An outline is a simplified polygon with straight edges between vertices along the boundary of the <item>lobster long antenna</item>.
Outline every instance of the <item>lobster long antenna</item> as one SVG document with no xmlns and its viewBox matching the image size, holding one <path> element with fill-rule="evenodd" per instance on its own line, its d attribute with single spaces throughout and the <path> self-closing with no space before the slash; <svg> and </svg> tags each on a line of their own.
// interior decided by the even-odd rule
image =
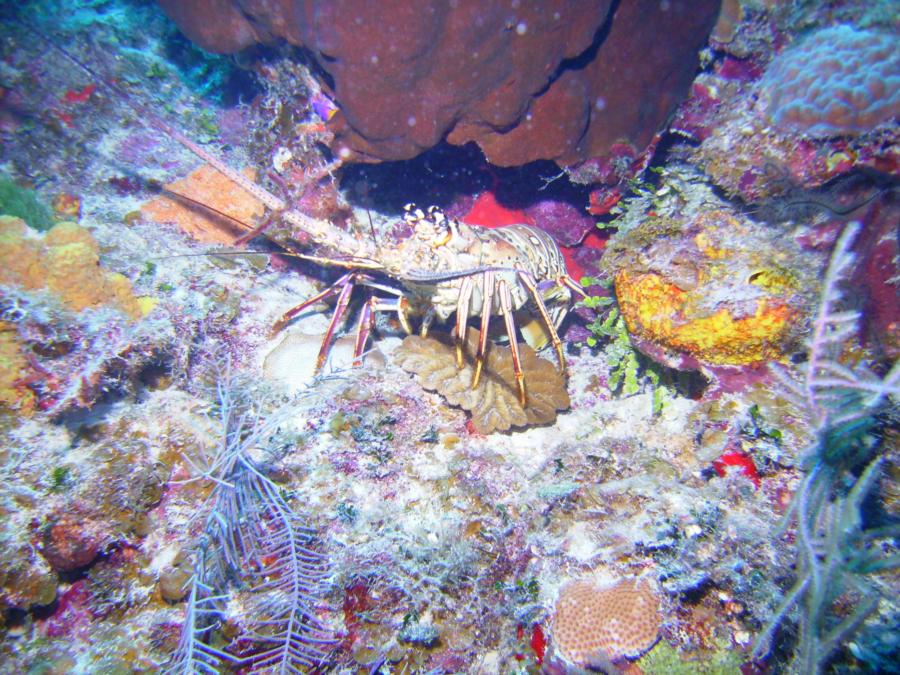
<svg viewBox="0 0 900 675">
<path fill-rule="evenodd" d="M 245 229 L 252 231 L 253 226 L 236 217 L 222 211 L 210 205 L 167 187 L 162 187 L 161 191 L 176 198 L 181 201 L 187 202 L 192 205 L 204 210 L 211 212 L 220 217 L 238 225 Z"/>
<path fill-rule="evenodd" d="M 220 250 L 200 253 L 173 254 L 152 258 L 155 260 L 198 257 L 236 256 L 281 256 L 294 258 L 327 266 L 357 269 L 369 269 L 375 271 L 380 271 L 384 268 L 380 263 L 362 258 L 349 258 L 345 260 L 301 253 L 294 251 L 241 251 Z"/>
<path fill-rule="evenodd" d="M 20 18 L 19 22 L 42 42 L 87 74 L 103 88 L 114 94 L 130 108 L 139 115 L 139 119 L 144 120 L 149 125 L 167 134 L 178 135 L 177 131 L 149 109 L 138 101 L 128 92 L 114 82 L 103 78 L 88 65 L 76 57 L 63 47 L 49 38 L 39 29 L 28 21 Z"/>
<path fill-rule="evenodd" d="M 115 83 L 102 78 L 89 66 L 50 39 L 28 21 L 20 19 L 21 23 L 40 40 L 97 81 L 101 87 L 116 95 L 137 114 L 142 123 L 161 132 L 174 140 L 258 199 L 262 203 L 271 210 L 280 212 L 286 210 L 287 203 L 261 188 L 241 174 L 230 167 L 224 162 L 189 139 L 141 103 Z"/>
</svg>

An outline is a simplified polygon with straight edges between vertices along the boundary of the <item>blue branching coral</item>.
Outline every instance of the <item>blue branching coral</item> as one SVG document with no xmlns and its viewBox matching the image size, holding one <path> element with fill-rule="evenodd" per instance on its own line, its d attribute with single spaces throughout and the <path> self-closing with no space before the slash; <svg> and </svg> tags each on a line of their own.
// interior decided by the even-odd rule
<svg viewBox="0 0 900 675">
<path fill-rule="evenodd" d="M 196 551 L 195 568 L 188 597 L 186 618 L 178 651 L 170 668 L 173 673 L 215 673 L 227 663 L 249 667 L 245 672 L 295 673 L 325 662 L 334 641 L 316 617 L 316 606 L 320 604 L 329 565 L 324 555 L 315 549 L 315 532 L 305 524 L 305 519 L 291 508 L 278 486 L 269 478 L 250 454 L 270 446 L 280 424 L 285 422 L 286 408 L 262 418 L 259 406 L 242 394 L 234 379 L 227 373 L 217 386 L 222 435 L 216 454 L 201 476 L 215 483 L 209 501 L 204 531 Z M 226 619 L 226 603 L 238 596 L 243 609 L 240 616 L 241 638 L 258 648 L 248 656 L 238 656 L 226 651 L 227 644 L 213 644 L 214 629 Z"/>
<path fill-rule="evenodd" d="M 876 481 L 881 464 L 875 431 L 880 422 L 879 416 L 889 399 L 900 396 L 900 364 L 896 363 L 882 379 L 862 366 L 848 367 L 838 361 L 842 347 L 856 332 L 858 313 L 840 310 L 843 283 L 855 262 L 850 248 L 860 226 L 854 223 L 847 227 L 837 244 L 825 277 L 819 312 L 814 321 L 809 346 L 809 357 L 800 383 L 783 378 L 791 396 L 807 411 L 815 438 L 805 461 L 806 472 L 781 527 L 796 526 L 796 581 L 781 602 L 771 622 L 758 639 L 755 651 L 758 656 L 768 651 L 774 633 L 795 605 L 798 609 L 799 641 L 791 670 L 800 673 L 820 673 L 831 655 L 862 627 L 878 606 L 881 594 L 871 574 L 900 566 L 900 554 L 884 552 L 895 548 L 900 525 L 866 529 L 860 507 Z M 839 598 L 854 603 L 850 611 L 839 615 L 834 607 Z"/>
</svg>

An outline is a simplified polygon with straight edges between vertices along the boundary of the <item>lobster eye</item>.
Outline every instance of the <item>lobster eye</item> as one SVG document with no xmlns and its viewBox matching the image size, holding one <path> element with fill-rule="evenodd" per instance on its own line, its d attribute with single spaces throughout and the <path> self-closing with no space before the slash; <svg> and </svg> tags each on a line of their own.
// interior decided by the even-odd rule
<svg viewBox="0 0 900 675">
<path fill-rule="evenodd" d="M 415 225 L 425 219 L 426 219 L 426 214 L 413 203 L 409 203 L 403 206 L 404 214 L 404 221 L 411 225 Z"/>
<path fill-rule="evenodd" d="M 432 206 L 427 209 L 427 220 L 432 224 L 433 231 L 432 247 L 437 248 L 446 245 L 452 239 L 454 232 L 453 224 L 439 207 Z"/>
</svg>

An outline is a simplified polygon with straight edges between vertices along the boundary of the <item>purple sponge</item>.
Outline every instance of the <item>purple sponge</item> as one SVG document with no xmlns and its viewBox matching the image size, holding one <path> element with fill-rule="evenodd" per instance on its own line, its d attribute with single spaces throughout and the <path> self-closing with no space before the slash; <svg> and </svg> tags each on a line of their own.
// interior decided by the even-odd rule
<svg viewBox="0 0 900 675">
<path fill-rule="evenodd" d="M 812 137 L 849 136 L 862 134 L 900 115 L 900 38 L 889 33 L 870 30 L 858 30 L 846 24 L 819 30 L 787 48 L 771 62 L 763 79 L 764 92 L 770 94 L 766 113 L 777 128 L 805 134 Z"/>
</svg>

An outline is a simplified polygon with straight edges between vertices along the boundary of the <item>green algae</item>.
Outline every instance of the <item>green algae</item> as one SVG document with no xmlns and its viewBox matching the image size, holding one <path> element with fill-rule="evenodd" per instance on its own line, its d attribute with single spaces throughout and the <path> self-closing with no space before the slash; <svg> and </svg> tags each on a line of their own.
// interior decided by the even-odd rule
<svg viewBox="0 0 900 675">
<path fill-rule="evenodd" d="M 692 657 L 685 656 L 665 640 L 661 640 L 650 652 L 640 659 L 639 666 L 646 675 L 741 675 L 740 667 L 745 659 L 741 653 L 719 644 L 715 652 L 698 654 Z"/>
<path fill-rule="evenodd" d="M 50 210 L 39 198 L 35 191 L 21 186 L 7 175 L 0 174 L 0 213 L 7 215 L 22 218 L 32 229 L 42 232 L 49 230 L 55 223 Z"/>
</svg>

